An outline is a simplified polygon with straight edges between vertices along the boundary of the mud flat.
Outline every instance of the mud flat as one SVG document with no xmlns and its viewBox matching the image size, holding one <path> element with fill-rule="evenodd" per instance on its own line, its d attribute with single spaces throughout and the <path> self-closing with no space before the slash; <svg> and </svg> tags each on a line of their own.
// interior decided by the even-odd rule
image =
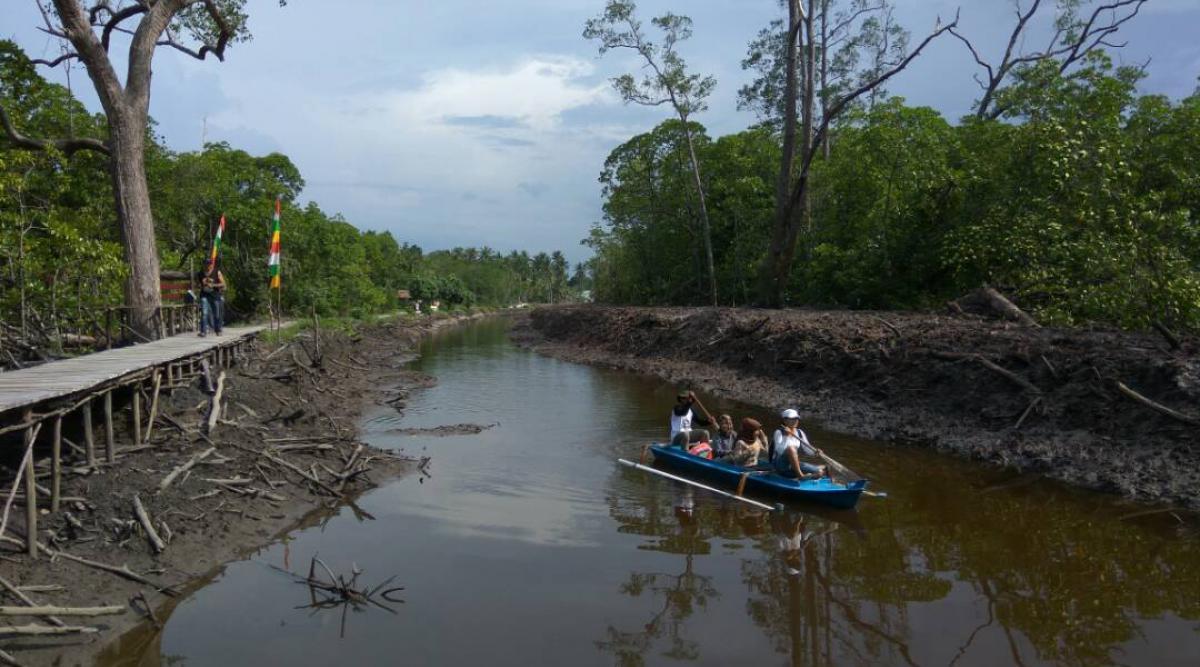
<svg viewBox="0 0 1200 667">
<path fill-rule="evenodd" d="M 0 649 L 20 664 L 88 665 L 107 644 L 136 625 L 162 622 L 181 595 L 210 578 L 219 566 L 265 545 L 314 517 L 348 505 L 372 486 L 423 467 L 429 459 L 402 457 L 358 442 L 356 424 L 365 406 L 381 402 L 402 411 L 408 394 L 436 383 L 436 379 L 401 368 L 411 359 L 417 342 L 429 331 L 477 316 L 387 320 L 352 333 L 306 331 L 281 344 L 258 342 L 222 382 L 221 411 L 212 429 L 208 428 L 213 395 L 202 379 L 162 393 L 149 444 L 118 451 L 117 462 L 88 470 L 85 460 L 66 458 L 62 511 L 41 517 L 39 541 L 45 546 L 39 558 L 31 561 L 23 552 L 23 511 L 12 510 L 0 563 L 0 577 L 28 599 L 9 591 L 5 604 L 65 607 L 120 607 L 119 614 L 95 617 L 61 616 L 62 625 L 88 627 L 92 632 L 53 636 L 2 635 Z M 50 625 L 55 622 L 44 616 L 7 616 L 1 626 Z M 118 428 L 116 442 L 130 442 L 130 437 Z"/>
<path fill-rule="evenodd" d="M 517 324 L 517 340 L 553 357 L 655 375 L 704 390 L 767 406 L 796 406 L 804 418 L 830 429 L 902 445 L 925 446 L 1145 502 L 1197 509 L 1200 499 L 1200 339 L 1186 336 L 1171 342 L 1161 336 L 1104 329 L 1031 328 L 977 316 L 918 313 L 688 308 L 623 308 L 592 306 L 539 307 Z"/>
</svg>

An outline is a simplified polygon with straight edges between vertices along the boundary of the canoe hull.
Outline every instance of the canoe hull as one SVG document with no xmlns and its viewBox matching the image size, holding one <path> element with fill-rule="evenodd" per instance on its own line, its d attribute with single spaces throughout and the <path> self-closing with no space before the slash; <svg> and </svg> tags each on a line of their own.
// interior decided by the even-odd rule
<svg viewBox="0 0 1200 667">
<path fill-rule="evenodd" d="M 853 509 L 867 486 L 867 480 L 858 480 L 844 485 L 835 485 L 828 479 L 800 481 L 772 473 L 750 475 L 746 480 L 745 493 L 769 496 L 786 500 L 812 502 L 840 509 Z M 745 469 L 739 466 L 694 456 L 678 448 L 661 445 L 652 445 L 650 449 L 657 463 L 730 487 L 736 488 Z"/>
</svg>

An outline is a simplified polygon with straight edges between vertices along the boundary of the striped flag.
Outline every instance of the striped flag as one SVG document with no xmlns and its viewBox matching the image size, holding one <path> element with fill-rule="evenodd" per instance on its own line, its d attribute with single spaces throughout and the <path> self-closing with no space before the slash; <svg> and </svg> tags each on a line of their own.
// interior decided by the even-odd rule
<svg viewBox="0 0 1200 667">
<path fill-rule="evenodd" d="M 226 224 L 225 216 L 222 214 L 214 240 L 210 257 L 210 262 L 215 266 L 219 253 L 223 234 Z"/>
<path fill-rule="evenodd" d="M 280 211 L 280 201 L 277 197 L 275 204 L 275 209 L 273 217 L 273 228 L 270 249 L 269 264 L 270 288 L 278 288 L 281 286 L 280 265 L 280 238 L 281 234 Z"/>
</svg>

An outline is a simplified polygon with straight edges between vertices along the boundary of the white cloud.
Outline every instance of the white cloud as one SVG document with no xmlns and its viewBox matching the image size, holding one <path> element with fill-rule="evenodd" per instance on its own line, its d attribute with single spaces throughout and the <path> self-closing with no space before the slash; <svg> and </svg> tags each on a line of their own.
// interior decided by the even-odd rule
<svg viewBox="0 0 1200 667">
<path fill-rule="evenodd" d="M 612 98 L 608 83 L 588 84 L 581 82 L 592 74 L 593 65 L 573 58 L 553 57 L 531 57 L 513 66 L 502 69 L 475 70 L 449 69 L 429 73 L 424 78 L 424 84 L 419 90 L 398 92 L 383 96 L 382 103 L 393 110 L 399 120 L 425 125 L 440 125 L 445 117 L 476 117 L 487 116 L 522 119 L 532 130 L 541 131 L 553 130 L 558 126 L 561 113 L 572 108 L 605 101 Z"/>
</svg>

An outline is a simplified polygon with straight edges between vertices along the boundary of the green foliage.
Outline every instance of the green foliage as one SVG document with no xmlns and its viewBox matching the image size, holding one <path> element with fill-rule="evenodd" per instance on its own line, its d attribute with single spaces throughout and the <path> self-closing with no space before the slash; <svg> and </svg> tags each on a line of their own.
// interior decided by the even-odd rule
<svg viewBox="0 0 1200 667">
<path fill-rule="evenodd" d="M 990 122 L 971 118 L 953 126 L 931 109 L 909 107 L 896 98 L 847 114 L 833 131 L 829 158 L 819 155 L 811 174 L 811 208 L 788 291 L 789 302 L 861 308 L 908 308 L 934 305 L 986 283 L 998 286 L 1048 323 L 1074 324 L 1097 321 L 1137 328 L 1158 320 L 1175 327 L 1200 329 L 1200 141 L 1200 93 L 1176 103 L 1159 96 L 1137 97 L 1138 71 L 1114 67 L 1102 53 L 1093 53 L 1065 75 L 1051 61 L 1017 70 L 998 96 L 1007 117 Z M 631 139 L 611 152 L 602 172 L 605 219 L 584 242 L 594 248 L 595 297 L 606 302 L 657 304 L 698 303 L 698 242 L 690 221 L 678 123 L 672 121 Z M 746 303 L 771 230 L 779 137 L 768 125 L 711 141 L 702 138 L 697 150 L 706 177 L 721 302 Z"/>
<path fill-rule="evenodd" d="M 397 291 L 407 289 L 416 299 L 443 301 L 448 307 L 503 306 L 522 301 L 561 301 L 575 298 L 578 289 L 568 285 L 568 265 L 561 252 L 531 256 L 523 251 L 502 255 L 489 248 L 442 251 L 426 254 L 419 247 L 398 241 L 389 232 L 361 231 L 338 215 L 329 215 L 315 203 L 297 204 L 305 183 L 297 167 L 282 153 L 255 156 L 224 143 L 209 143 L 200 151 L 175 153 L 152 135 L 147 142 L 146 167 L 163 270 L 195 275 L 209 254 L 219 218 L 227 219 L 219 263 L 228 283 L 227 306 L 233 316 L 250 317 L 266 314 L 268 295 L 267 258 L 275 199 L 281 199 L 283 302 L 285 312 L 308 314 L 313 308 L 324 317 L 361 318 L 398 308 Z M 126 267 L 112 203 L 111 182 L 103 156 L 81 151 L 69 157 L 59 153 L 10 150 L 0 137 L 0 319 L 52 341 L 59 332 L 89 332 L 98 307 L 120 305 Z M 46 82 L 14 43 L 0 40 L 0 96 L 17 130 L 36 136 L 104 136 L 104 118 L 91 116 L 66 88 Z M 206 16 L 181 14 L 178 33 L 204 29 Z M 236 19 L 243 3 L 231 0 L 218 3 Z"/>
</svg>

